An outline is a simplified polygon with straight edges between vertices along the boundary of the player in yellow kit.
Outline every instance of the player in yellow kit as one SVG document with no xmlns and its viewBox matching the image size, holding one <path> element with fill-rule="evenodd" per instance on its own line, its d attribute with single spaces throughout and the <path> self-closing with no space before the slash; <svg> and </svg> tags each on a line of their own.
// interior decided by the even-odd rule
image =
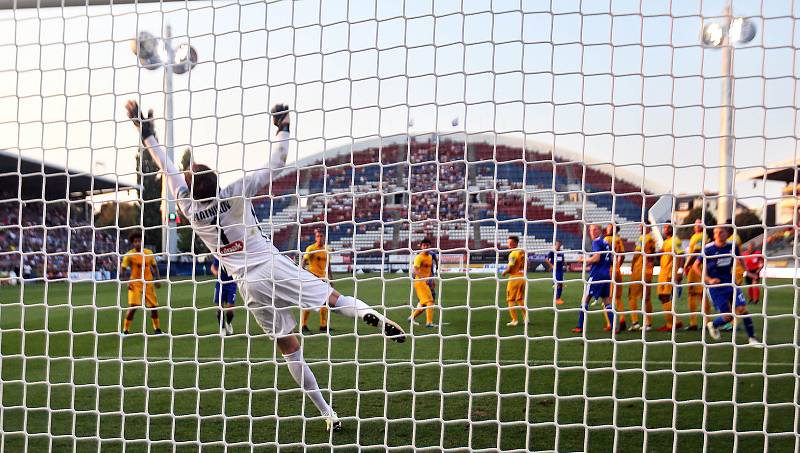
<svg viewBox="0 0 800 453">
<path fill-rule="evenodd" d="M 643 222 L 640 227 L 641 234 L 639 239 L 636 244 L 631 266 L 631 283 L 629 287 L 628 296 L 629 309 L 632 311 L 631 316 L 633 324 L 628 331 L 637 331 L 641 329 L 638 318 L 638 303 L 643 300 L 643 305 L 645 309 L 645 323 L 644 327 L 646 331 L 650 330 L 652 325 L 652 310 L 651 293 L 649 284 L 652 282 L 654 267 L 654 259 L 652 256 L 655 252 L 656 247 L 655 242 L 650 234 L 647 230 L 647 227 Z"/>
<path fill-rule="evenodd" d="M 524 250 L 519 248 L 519 236 L 509 236 L 507 245 L 510 250 L 509 257 L 509 263 L 506 269 L 502 272 L 502 276 L 509 276 L 506 293 L 507 302 L 511 319 L 507 326 L 514 327 L 518 325 L 521 314 L 523 324 L 527 322 L 526 288 L 527 288 L 526 267 L 526 263 L 527 259 Z"/>
<path fill-rule="evenodd" d="M 660 270 L 658 278 L 658 295 L 663 307 L 665 318 L 665 325 L 656 330 L 662 332 L 671 332 L 673 327 L 673 288 L 675 283 L 680 284 L 682 278 L 682 274 L 676 271 L 682 268 L 683 262 L 681 243 L 680 239 L 673 235 L 674 231 L 672 225 L 666 224 L 663 228 L 662 233 L 664 241 L 661 251 L 660 266 Z M 676 329 L 683 328 L 682 322 L 678 321 L 675 325 Z"/>
<path fill-rule="evenodd" d="M 611 245 L 614 253 L 614 261 L 612 271 L 612 295 L 615 302 L 615 308 L 619 318 L 619 330 L 623 331 L 627 330 L 626 322 L 624 313 L 625 309 L 622 298 L 623 294 L 623 287 L 621 284 L 623 281 L 623 276 L 621 271 L 621 267 L 625 259 L 625 248 L 622 239 L 619 235 L 619 227 L 612 224 L 607 224 L 605 231 L 605 238 L 607 243 Z M 606 332 L 611 330 L 609 319 L 606 317 Z"/>
<path fill-rule="evenodd" d="M 331 274 L 329 255 L 330 249 L 325 243 L 325 235 L 321 229 L 315 229 L 315 242 L 308 246 L 303 257 L 303 268 L 322 280 L 327 280 Z M 329 309 L 323 305 L 319 310 L 320 318 L 319 331 L 325 333 L 333 333 L 333 329 L 328 328 L 328 319 Z M 307 325 L 311 310 L 301 310 L 301 332 L 304 334 L 310 334 L 311 332 Z"/>
<path fill-rule="evenodd" d="M 690 324 L 687 328 L 687 330 L 695 331 L 699 329 L 696 313 L 699 311 L 704 291 L 702 272 L 694 266 L 695 261 L 702 258 L 703 247 L 706 242 L 702 219 L 696 219 L 694 226 L 693 234 L 690 239 L 687 251 L 689 255 L 684 266 L 684 274 L 687 279 L 688 286 L 687 290 L 688 294 L 688 308 L 690 312 Z M 704 307 L 703 313 L 708 314 L 711 310 Z M 705 304 L 708 305 L 708 299 Z"/>
<path fill-rule="evenodd" d="M 130 234 L 129 239 L 132 248 L 124 255 L 121 265 L 120 280 L 127 280 L 129 309 L 124 320 L 123 334 L 128 335 L 133 320 L 136 312 L 144 300 L 145 306 L 150 309 L 152 325 L 154 330 L 154 334 L 161 334 L 160 323 L 157 310 L 158 304 L 155 289 L 161 286 L 160 282 L 152 283 L 154 273 L 157 280 L 161 280 L 159 271 L 151 250 L 142 247 L 142 236 L 140 230 Z"/>
<path fill-rule="evenodd" d="M 430 240 L 426 238 L 420 242 L 421 252 L 414 258 L 413 267 L 413 286 L 419 301 L 418 308 L 414 310 L 412 314 L 409 318 L 410 322 L 415 323 L 414 319 L 418 317 L 423 311 L 426 313 L 426 323 L 425 327 L 430 328 L 436 327 L 434 320 L 434 301 L 429 281 L 432 277 L 433 257 L 427 251 L 431 244 Z"/>
</svg>

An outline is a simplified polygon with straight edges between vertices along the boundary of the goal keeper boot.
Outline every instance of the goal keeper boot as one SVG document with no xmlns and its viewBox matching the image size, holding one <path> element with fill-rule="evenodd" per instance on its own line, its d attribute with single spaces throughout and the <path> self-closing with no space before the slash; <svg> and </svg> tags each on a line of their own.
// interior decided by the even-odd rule
<svg viewBox="0 0 800 453">
<path fill-rule="evenodd" d="M 326 432 L 332 432 L 330 431 L 337 432 L 342 429 L 342 424 L 337 415 L 335 411 L 329 415 L 325 417 L 326 427 Z"/>
<path fill-rule="evenodd" d="M 379 315 L 377 312 L 371 311 L 373 312 L 368 313 L 363 316 L 363 321 L 367 324 L 374 327 L 380 327 L 384 330 L 384 335 L 397 343 L 401 343 L 405 342 L 406 334 L 399 324 L 384 316 Z"/>
</svg>

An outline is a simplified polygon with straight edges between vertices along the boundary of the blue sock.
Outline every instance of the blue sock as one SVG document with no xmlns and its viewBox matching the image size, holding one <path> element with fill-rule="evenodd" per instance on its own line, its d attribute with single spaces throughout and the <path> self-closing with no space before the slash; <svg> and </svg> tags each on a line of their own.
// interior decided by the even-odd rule
<svg viewBox="0 0 800 453">
<path fill-rule="evenodd" d="M 605 307 L 608 319 L 611 326 L 613 330 L 615 326 L 614 321 L 614 315 L 613 304 L 607 304 Z"/>
<path fill-rule="evenodd" d="M 752 319 L 748 316 L 743 318 L 745 328 L 747 332 L 748 337 L 753 338 L 751 337 L 755 337 L 754 329 L 754 325 Z"/>
<path fill-rule="evenodd" d="M 562 294 L 563 290 L 563 286 L 561 284 L 557 283 L 556 286 L 556 297 L 557 299 L 561 299 Z"/>
<path fill-rule="evenodd" d="M 726 324 L 727 322 L 724 317 L 720 316 L 719 316 L 714 319 L 712 324 L 715 328 L 719 328 Z"/>
</svg>

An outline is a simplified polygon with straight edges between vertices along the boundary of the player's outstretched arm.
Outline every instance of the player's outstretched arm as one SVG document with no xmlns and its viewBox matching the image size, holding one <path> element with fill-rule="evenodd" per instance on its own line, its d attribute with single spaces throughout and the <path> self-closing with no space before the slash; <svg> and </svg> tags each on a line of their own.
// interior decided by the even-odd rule
<svg viewBox="0 0 800 453">
<path fill-rule="evenodd" d="M 165 151 L 156 138 L 153 119 L 153 110 L 150 109 L 146 118 L 140 110 L 137 102 L 133 100 L 129 100 L 126 104 L 126 113 L 140 133 L 141 140 L 160 169 L 166 174 L 169 188 L 174 196 L 178 199 L 178 194 L 182 191 L 188 196 L 188 189 L 182 173 L 167 156 Z M 179 199 L 179 205 L 186 214 L 185 206 L 181 206 L 181 202 Z"/>
<path fill-rule="evenodd" d="M 285 166 L 289 148 L 290 128 L 290 124 L 289 107 L 284 104 L 276 104 L 271 110 L 273 123 L 277 128 L 276 138 L 272 145 L 268 163 L 256 171 L 247 172 L 244 177 L 228 186 L 227 193 L 233 196 L 241 195 L 247 197 L 252 197 L 257 195 L 264 187 L 268 186 L 276 175 L 277 171 Z"/>
</svg>

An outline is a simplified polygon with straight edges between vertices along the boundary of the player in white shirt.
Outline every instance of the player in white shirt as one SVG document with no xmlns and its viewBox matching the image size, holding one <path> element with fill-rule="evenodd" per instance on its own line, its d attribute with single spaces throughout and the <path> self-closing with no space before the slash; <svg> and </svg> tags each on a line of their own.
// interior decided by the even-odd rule
<svg viewBox="0 0 800 453">
<path fill-rule="evenodd" d="M 166 178 L 169 190 L 175 198 L 178 207 L 189 221 L 193 230 L 237 282 L 246 305 L 264 331 L 274 340 L 287 362 L 291 374 L 326 419 L 328 430 L 339 430 L 342 426 L 336 414 L 323 397 L 313 373 L 304 360 L 300 343 L 293 333 L 296 323 L 293 307 L 318 310 L 327 304 L 334 313 L 362 320 L 372 326 L 380 326 L 387 337 L 399 343 L 405 342 L 405 333 L 401 327 L 360 300 L 339 294 L 330 284 L 298 266 L 275 248 L 268 233 L 263 230 L 255 214 L 251 199 L 271 184 L 273 175 L 284 166 L 288 152 L 290 121 L 287 106 L 279 104 L 272 108 L 273 124 L 279 129 L 267 164 L 258 170 L 246 172 L 243 178 L 223 188 L 218 187 L 217 174 L 207 166 L 194 164 L 189 172 L 181 173 L 169 159 L 155 136 L 152 109 L 146 118 L 140 113 L 138 104 L 131 100 L 126 105 L 127 114 L 139 130 L 142 141 Z"/>
</svg>

